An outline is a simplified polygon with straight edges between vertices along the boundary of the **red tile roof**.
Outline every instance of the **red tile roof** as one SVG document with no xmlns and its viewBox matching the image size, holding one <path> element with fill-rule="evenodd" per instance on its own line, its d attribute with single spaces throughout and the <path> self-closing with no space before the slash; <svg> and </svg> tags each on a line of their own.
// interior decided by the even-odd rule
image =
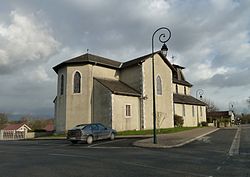
<svg viewBox="0 0 250 177">
<path fill-rule="evenodd" d="M 46 125 L 43 129 L 49 132 L 51 132 L 55 130 L 53 123 L 50 123 Z"/>
<path fill-rule="evenodd" d="M 4 129 L 3 127 L 3 130 L 17 130 L 24 125 L 26 125 L 28 127 L 27 125 L 23 123 L 18 123 L 20 124 L 11 124 L 7 125 Z"/>
</svg>

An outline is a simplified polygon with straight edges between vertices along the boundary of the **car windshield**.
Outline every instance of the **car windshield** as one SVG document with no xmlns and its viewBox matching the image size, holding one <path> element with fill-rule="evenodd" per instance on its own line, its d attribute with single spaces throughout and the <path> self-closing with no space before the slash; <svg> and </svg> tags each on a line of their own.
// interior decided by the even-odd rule
<svg viewBox="0 0 250 177">
<path fill-rule="evenodd" d="M 79 124 L 81 125 L 77 125 L 72 129 L 82 129 L 88 125 L 86 124 Z"/>
</svg>

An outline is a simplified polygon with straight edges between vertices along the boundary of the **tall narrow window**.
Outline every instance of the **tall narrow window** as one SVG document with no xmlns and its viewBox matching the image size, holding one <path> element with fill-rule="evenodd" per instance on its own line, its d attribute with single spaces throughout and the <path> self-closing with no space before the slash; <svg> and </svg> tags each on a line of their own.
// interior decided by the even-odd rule
<svg viewBox="0 0 250 177">
<path fill-rule="evenodd" d="M 202 116 L 202 106 L 200 106 L 200 116 Z"/>
<path fill-rule="evenodd" d="M 178 85 L 176 83 L 176 94 L 178 94 Z"/>
<path fill-rule="evenodd" d="M 60 95 L 63 95 L 64 93 L 64 75 L 61 75 L 60 84 Z"/>
<path fill-rule="evenodd" d="M 195 116 L 195 112 L 193 104 L 192 106 L 192 114 L 193 118 Z"/>
<path fill-rule="evenodd" d="M 186 96 L 187 93 L 185 85 L 184 88 L 184 93 Z"/>
<path fill-rule="evenodd" d="M 157 85 L 157 95 L 162 95 L 162 83 L 160 75 L 159 77 L 158 75 L 156 79 Z"/>
<path fill-rule="evenodd" d="M 79 72 L 76 72 L 74 75 L 74 93 L 80 93 L 81 91 L 81 76 Z"/>
<path fill-rule="evenodd" d="M 127 117 L 131 117 L 131 105 L 126 105 L 125 108 L 125 116 Z"/>
<path fill-rule="evenodd" d="M 185 105 L 183 103 L 182 108 L 182 114 L 184 118 L 185 115 Z"/>
</svg>

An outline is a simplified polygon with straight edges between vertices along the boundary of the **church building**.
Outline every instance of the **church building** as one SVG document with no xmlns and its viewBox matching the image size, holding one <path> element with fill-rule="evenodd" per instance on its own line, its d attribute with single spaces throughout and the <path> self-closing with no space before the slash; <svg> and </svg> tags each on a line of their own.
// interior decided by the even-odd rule
<svg viewBox="0 0 250 177">
<path fill-rule="evenodd" d="M 153 129 L 153 108 L 152 53 L 126 62 L 116 61 L 88 53 L 79 56 L 61 63 L 53 68 L 58 75 L 57 88 L 57 95 L 54 101 L 55 109 L 55 124 L 57 132 L 64 132 L 78 124 L 91 123 L 99 122 L 118 131 L 131 130 Z M 163 52 L 159 51 L 154 53 L 155 89 L 156 117 L 156 124 L 157 128 L 167 128 L 174 127 L 174 113 L 184 118 L 184 126 L 197 126 L 199 122 L 206 121 L 206 111 L 205 104 L 190 95 L 191 84 L 186 81 L 182 72 L 183 67 L 176 65 L 172 65 L 162 53 Z"/>
</svg>

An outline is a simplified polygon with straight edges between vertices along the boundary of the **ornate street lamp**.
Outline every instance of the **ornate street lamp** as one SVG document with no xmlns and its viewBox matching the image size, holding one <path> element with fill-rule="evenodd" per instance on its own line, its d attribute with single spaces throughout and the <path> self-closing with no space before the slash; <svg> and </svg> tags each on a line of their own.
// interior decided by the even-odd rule
<svg viewBox="0 0 250 177">
<path fill-rule="evenodd" d="M 153 33 L 152 38 L 152 71 L 153 89 L 153 122 L 153 143 L 156 144 L 157 144 L 156 129 L 156 112 L 155 89 L 155 76 L 154 69 L 155 71 L 154 64 L 154 39 L 155 35 L 158 31 L 162 31 L 162 32 L 159 36 L 159 40 L 162 44 L 163 43 L 161 50 L 162 53 L 166 58 L 168 49 L 166 43 L 171 37 L 171 32 L 168 28 L 164 27 L 160 27 L 162 28 L 159 28 Z M 166 36 L 166 32 L 168 33 L 168 37 Z"/>
<path fill-rule="evenodd" d="M 198 93 L 199 95 L 199 99 L 202 100 L 202 97 L 204 93 L 204 90 L 202 89 L 197 89 L 196 92 L 196 97 L 198 100 Z"/>
<path fill-rule="evenodd" d="M 199 99 L 202 100 L 202 95 L 204 94 L 204 90 L 202 89 L 197 89 L 196 92 L 196 99 L 198 99 L 198 95 L 199 95 Z M 197 126 L 199 126 L 199 117 L 198 108 L 198 104 L 197 106 Z"/>
</svg>

